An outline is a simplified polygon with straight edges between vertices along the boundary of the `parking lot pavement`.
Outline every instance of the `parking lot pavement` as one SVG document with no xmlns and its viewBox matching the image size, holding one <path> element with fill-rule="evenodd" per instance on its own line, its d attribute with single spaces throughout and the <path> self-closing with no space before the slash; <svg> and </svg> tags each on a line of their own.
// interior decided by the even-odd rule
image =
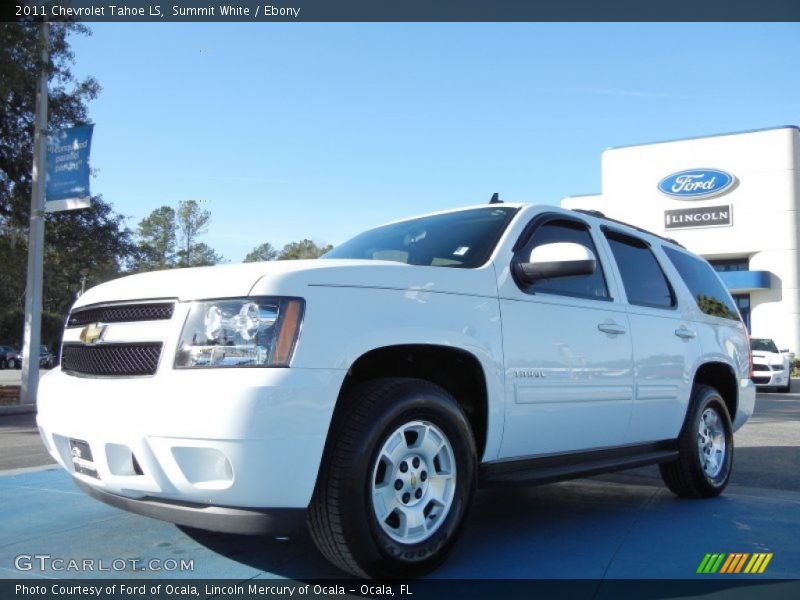
<svg viewBox="0 0 800 600">
<path fill-rule="evenodd" d="M 483 491 L 478 495 L 464 533 L 449 560 L 434 576 L 441 578 L 691 578 L 705 554 L 711 552 L 773 552 L 774 556 L 762 578 L 800 578 L 800 494 L 745 488 L 732 489 L 719 499 L 704 501 L 680 501 L 660 486 L 614 484 L 593 480 L 582 480 L 526 489 Z M 15 556 L 43 554 L 56 558 L 102 559 L 108 568 L 114 560 L 192 559 L 194 571 L 169 573 L 127 570 L 118 572 L 69 572 L 69 578 L 171 576 L 243 579 L 284 577 L 294 579 L 343 577 L 318 554 L 306 534 L 286 541 L 181 530 L 170 524 L 125 513 L 96 502 L 78 491 L 60 469 L 0 477 L 0 493 L 6 500 L 0 525 L 0 577 L 66 575 L 50 569 L 22 573 L 14 569 Z"/>
<path fill-rule="evenodd" d="M 0 472 L 12 469 L 17 469 L 49 464 L 54 462 L 42 444 L 39 435 L 35 422 L 35 414 L 30 413 L 26 414 L 6 415 L 0 416 Z"/>
<path fill-rule="evenodd" d="M 800 395 L 759 395 L 755 417 L 736 436 L 737 451 L 732 484 L 719 499 L 691 501 L 678 499 L 664 488 L 654 468 L 523 489 L 482 490 L 477 496 L 463 534 L 449 560 L 433 576 L 439 578 L 697 578 L 696 569 L 706 553 L 769 552 L 775 554 L 763 575 L 738 577 L 800 578 L 800 481 L 798 451 L 800 440 Z M 63 470 L 53 469 L 17 473 L 0 477 L 3 516 L 0 520 L 0 577 L 197 577 L 243 579 L 285 577 L 295 579 L 343 577 L 321 557 L 306 534 L 286 540 L 224 535 L 180 529 L 170 524 L 132 515 L 97 502 L 78 491 Z M 21 572 L 14 568 L 15 556 L 39 553 L 53 557 L 102 560 L 107 567 L 114 559 L 158 559 L 193 560 L 193 570 L 174 572 L 131 570 L 129 562 L 121 572 L 58 572 L 50 569 Z M 5 435 L 1 435 L 0 456 L 5 452 Z"/>
</svg>

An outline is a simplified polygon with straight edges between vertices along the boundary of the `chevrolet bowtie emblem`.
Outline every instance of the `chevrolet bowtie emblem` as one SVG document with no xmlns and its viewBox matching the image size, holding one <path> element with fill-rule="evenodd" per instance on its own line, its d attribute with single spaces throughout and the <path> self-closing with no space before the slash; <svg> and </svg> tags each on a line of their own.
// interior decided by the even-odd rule
<svg viewBox="0 0 800 600">
<path fill-rule="evenodd" d="M 95 323 L 85 326 L 79 336 L 82 343 L 87 344 L 93 344 L 100 340 L 105 332 L 106 326 Z"/>
</svg>

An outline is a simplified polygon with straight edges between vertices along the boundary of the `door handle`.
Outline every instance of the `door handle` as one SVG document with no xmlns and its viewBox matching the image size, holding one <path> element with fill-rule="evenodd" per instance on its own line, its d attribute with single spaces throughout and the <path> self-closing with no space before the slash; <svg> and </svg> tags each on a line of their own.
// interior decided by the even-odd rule
<svg viewBox="0 0 800 600">
<path fill-rule="evenodd" d="M 686 340 L 695 338 L 698 335 L 693 331 L 683 326 L 675 330 L 675 335 L 681 338 Z"/>
<path fill-rule="evenodd" d="M 623 334 L 627 332 L 626 328 L 623 327 L 613 322 L 604 322 L 597 325 L 598 330 L 605 333 L 615 335 Z"/>
</svg>

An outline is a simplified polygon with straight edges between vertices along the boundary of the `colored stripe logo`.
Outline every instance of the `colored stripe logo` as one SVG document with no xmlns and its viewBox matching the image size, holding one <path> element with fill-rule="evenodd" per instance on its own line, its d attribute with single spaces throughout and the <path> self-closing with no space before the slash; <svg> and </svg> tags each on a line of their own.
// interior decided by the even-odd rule
<svg viewBox="0 0 800 600">
<path fill-rule="evenodd" d="M 764 572 L 767 566 L 773 557 L 773 553 L 732 553 L 728 554 L 724 553 L 708 553 L 704 557 L 697 569 L 696 573 L 701 574 L 713 574 L 717 573 L 724 574 L 760 574 Z"/>
</svg>

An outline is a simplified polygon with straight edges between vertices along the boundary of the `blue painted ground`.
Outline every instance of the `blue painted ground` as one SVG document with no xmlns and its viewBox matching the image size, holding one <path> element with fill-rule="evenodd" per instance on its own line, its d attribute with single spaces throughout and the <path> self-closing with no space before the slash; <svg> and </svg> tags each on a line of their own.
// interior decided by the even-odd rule
<svg viewBox="0 0 800 600">
<path fill-rule="evenodd" d="M 590 479 L 525 489 L 480 491 L 463 535 L 450 558 L 434 577 L 448 578 L 692 578 L 706 552 L 773 552 L 774 556 L 763 577 L 800 579 L 800 492 L 731 486 L 721 498 L 703 501 L 679 500 L 650 478 L 621 477 L 622 483 Z M 0 578 L 35 577 L 193 577 L 245 579 L 258 578 L 334 578 L 344 576 L 320 556 L 307 536 L 282 541 L 260 538 L 198 533 L 187 534 L 173 525 L 120 511 L 88 498 L 73 485 L 67 473 L 56 469 L 0 477 Z M 177 573 L 131 572 L 56 572 L 50 569 L 21 572 L 14 568 L 15 556 L 45 554 L 55 558 L 101 559 L 108 565 L 115 559 L 194 559 L 194 572 Z"/>
</svg>

